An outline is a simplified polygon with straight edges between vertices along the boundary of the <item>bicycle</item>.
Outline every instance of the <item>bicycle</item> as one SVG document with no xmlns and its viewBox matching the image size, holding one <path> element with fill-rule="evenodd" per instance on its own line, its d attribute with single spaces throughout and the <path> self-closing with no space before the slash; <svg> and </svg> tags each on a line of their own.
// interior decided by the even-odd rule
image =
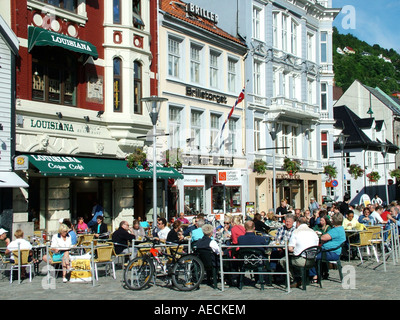
<svg viewBox="0 0 400 320">
<path fill-rule="evenodd" d="M 124 275 L 124 282 L 127 287 L 132 290 L 140 290 L 148 286 L 154 277 L 154 284 L 157 276 L 166 276 L 168 279 L 167 284 L 171 280 L 174 286 L 181 291 L 191 291 L 197 289 L 202 281 L 204 276 L 204 266 L 200 258 L 195 255 L 179 251 L 180 244 L 177 245 L 176 249 L 170 249 L 173 253 L 169 254 L 160 250 L 155 247 L 160 242 L 152 240 L 152 246 L 148 252 L 131 260 L 125 270 Z"/>
</svg>

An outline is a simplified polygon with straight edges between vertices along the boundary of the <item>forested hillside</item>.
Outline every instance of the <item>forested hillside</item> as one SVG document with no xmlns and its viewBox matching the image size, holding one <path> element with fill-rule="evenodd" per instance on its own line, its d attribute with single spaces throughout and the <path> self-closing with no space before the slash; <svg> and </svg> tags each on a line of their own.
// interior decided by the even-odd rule
<svg viewBox="0 0 400 320">
<path fill-rule="evenodd" d="M 340 34 L 336 28 L 334 28 L 333 39 L 333 57 L 336 86 L 341 87 L 345 91 L 352 83 L 356 78 L 367 86 L 378 87 L 388 94 L 400 91 L 400 54 L 393 49 L 385 49 L 376 44 L 372 45 L 362 41 L 350 34 Z M 337 52 L 337 47 L 343 51 L 346 47 L 351 47 L 356 53 Z M 392 62 L 387 62 L 389 58 Z"/>
</svg>

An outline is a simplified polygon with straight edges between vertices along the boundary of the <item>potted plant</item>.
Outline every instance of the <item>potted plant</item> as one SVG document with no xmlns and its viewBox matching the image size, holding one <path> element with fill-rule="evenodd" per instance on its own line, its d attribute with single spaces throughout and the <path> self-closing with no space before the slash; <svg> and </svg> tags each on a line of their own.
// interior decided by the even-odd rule
<svg viewBox="0 0 400 320">
<path fill-rule="evenodd" d="M 284 170 L 291 176 L 297 173 L 300 169 L 301 162 L 300 161 L 295 159 L 291 160 L 290 158 L 286 157 L 285 156 L 283 167 Z"/>
<path fill-rule="evenodd" d="M 400 178 L 400 169 L 393 169 L 395 170 L 391 170 L 389 173 L 392 178 Z"/>
<path fill-rule="evenodd" d="M 149 170 L 149 162 L 146 155 L 141 148 L 137 147 L 134 152 L 128 155 L 127 156 L 125 160 L 127 161 L 127 167 L 131 169 L 138 167 L 143 167 L 143 169 L 148 170 Z"/>
<path fill-rule="evenodd" d="M 263 174 L 265 173 L 267 168 L 267 164 L 264 160 L 260 159 L 255 159 L 254 163 L 253 164 L 253 172 L 254 172 L 258 173 Z"/>
<path fill-rule="evenodd" d="M 322 173 L 326 174 L 329 178 L 329 179 L 336 178 L 337 174 L 337 170 L 335 166 L 330 165 L 326 165 L 325 167 L 324 165 L 324 172 Z"/>
<path fill-rule="evenodd" d="M 173 168 L 178 169 L 182 168 L 182 164 L 181 159 L 182 152 L 181 149 L 177 148 L 172 148 L 174 149 L 169 149 L 164 151 L 163 153 L 163 157 L 164 167 L 175 167 Z"/>
<path fill-rule="evenodd" d="M 357 164 L 351 164 L 348 171 L 353 178 L 356 179 L 364 174 L 364 170 Z"/>
<path fill-rule="evenodd" d="M 378 172 L 376 171 L 371 171 L 371 172 L 367 174 L 367 176 L 370 182 L 376 182 L 381 178 Z"/>
</svg>

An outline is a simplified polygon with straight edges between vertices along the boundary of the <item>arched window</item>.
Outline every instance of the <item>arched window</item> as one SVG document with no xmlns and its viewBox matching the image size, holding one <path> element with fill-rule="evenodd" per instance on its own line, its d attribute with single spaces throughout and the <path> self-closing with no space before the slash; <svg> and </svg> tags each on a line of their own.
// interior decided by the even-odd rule
<svg viewBox="0 0 400 320">
<path fill-rule="evenodd" d="M 113 63 L 113 111 L 116 112 L 121 112 L 122 110 L 122 62 L 120 58 L 114 58 Z"/>
<path fill-rule="evenodd" d="M 141 101 L 142 95 L 142 66 L 139 62 L 135 61 L 134 64 L 134 113 L 137 114 L 142 114 L 142 105 Z"/>
</svg>

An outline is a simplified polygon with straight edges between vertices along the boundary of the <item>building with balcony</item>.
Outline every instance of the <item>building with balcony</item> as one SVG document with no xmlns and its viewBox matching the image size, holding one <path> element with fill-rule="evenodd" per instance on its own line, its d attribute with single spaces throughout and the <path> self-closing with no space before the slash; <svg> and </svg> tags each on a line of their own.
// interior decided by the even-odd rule
<svg viewBox="0 0 400 320">
<path fill-rule="evenodd" d="M 249 81 L 246 90 L 246 152 L 249 170 L 256 159 L 260 159 L 266 162 L 269 170 L 264 173 L 249 173 L 249 200 L 254 202 L 257 211 L 278 207 L 281 199 L 287 199 L 290 206 L 303 209 L 308 207 L 310 196 L 320 200 L 322 195 L 321 174 L 324 163 L 333 152 L 333 74 L 332 47 L 332 22 L 340 10 L 332 8 L 332 1 L 312 1 L 306 0 L 284 1 L 214 1 L 201 0 L 193 2 L 219 14 L 219 25 L 232 34 L 236 34 L 246 41 L 249 49 L 245 64 L 245 79 Z M 285 157 L 301 163 L 299 171 L 293 175 L 282 169 Z"/>
</svg>

